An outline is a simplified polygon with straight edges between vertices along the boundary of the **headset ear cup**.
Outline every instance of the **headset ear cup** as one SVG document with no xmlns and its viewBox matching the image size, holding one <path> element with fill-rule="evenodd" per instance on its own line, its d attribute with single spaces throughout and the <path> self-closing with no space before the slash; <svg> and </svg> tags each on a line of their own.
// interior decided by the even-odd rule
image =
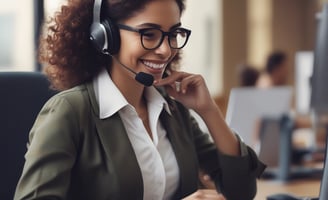
<svg viewBox="0 0 328 200">
<path fill-rule="evenodd" d="M 103 53 L 108 50 L 107 44 L 106 31 L 102 24 L 98 23 L 93 23 L 91 27 L 90 34 L 90 39 L 92 43 L 96 50 L 102 53 Z"/>
<path fill-rule="evenodd" d="M 112 21 L 108 19 L 104 19 L 102 23 L 105 28 L 108 41 L 108 52 L 113 55 L 114 54 L 118 53 L 118 52 L 120 48 L 120 37 L 119 30 L 116 24 L 112 22 Z"/>
</svg>

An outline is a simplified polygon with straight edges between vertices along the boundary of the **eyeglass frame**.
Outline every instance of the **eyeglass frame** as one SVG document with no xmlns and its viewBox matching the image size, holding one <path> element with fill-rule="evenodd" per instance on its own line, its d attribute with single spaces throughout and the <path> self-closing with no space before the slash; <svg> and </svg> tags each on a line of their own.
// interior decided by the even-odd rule
<svg viewBox="0 0 328 200">
<path fill-rule="evenodd" d="M 172 33 L 172 31 L 167 32 L 155 27 L 138 29 L 124 24 L 120 24 L 118 23 L 116 24 L 119 29 L 125 30 L 138 33 L 140 34 L 140 37 L 141 43 L 144 49 L 148 50 L 152 50 L 156 49 L 161 46 L 164 40 L 165 36 L 169 36 L 167 37 L 170 38 L 170 36 Z M 162 34 L 161 38 L 156 46 L 152 48 L 148 48 L 144 46 L 143 40 L 144 32 L 153 29 L 155 29 L 161 32 Z M 169 38 L 168 41 L 170 48 L 175 49 L 182 49 L 187 43 L 191 34 L 191 30 L 185 28 L 179 27 L 174 29 L 175 30 L 182 30 L 187 34 L 186 39 L 184 43 L 181 47 L 172 47 L 170 39 Z"/>
</svg>

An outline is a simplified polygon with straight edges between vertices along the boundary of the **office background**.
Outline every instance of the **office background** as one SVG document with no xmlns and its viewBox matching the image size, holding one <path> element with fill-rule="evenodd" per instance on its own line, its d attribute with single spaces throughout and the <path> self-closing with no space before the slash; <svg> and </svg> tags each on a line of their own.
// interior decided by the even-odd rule
<svg viewBox="0 0 328 200">
<path fill-rule="evenodd" d="M 243 63 L 248 63 L 262 70 L 267 55 L 272 51 L 277 49 L 285 51 L 289 58 L 290 73 L 289 84 L 295 85 L 295 53 L 299 51 L 313 51 L 316 33 L 316 15 L 321 9 L 322 3 L 328 0 L 207 0 L 206 3 L 199 1 L 187 0 L 187 9 L 183 16 L 183 25 L 193 30 L 190 41 L 184 50 L 183 70 L 204 75 L 209 86 L 211 92 L 219 104 L 225 108 L 230 89 L 238 85 L 237 66 Z M 28 71 L 40 69 L 36 61 L 36 43 L 38 23 L 37 17 L 43 17 L 37 9 L 41 1 L 44 8 L 44 18 L 47 19 L 49 15 L 57 9 L 61 3 L 65 3 L 65 0 L 34 0 L 24 1 L 14 0 L 10 1 L 0 0 L 0 71 Z"/>
<path fill-rule="evenodd" d="M 221 107 L 225 111 L 230 90 L 238 85 L 237 69 L 240 64 L 247 63 L 253 65 L 259 69 L 263 69 L 267 55 L 274 50 L 282 50 L 286 52 L 289 58 L 289 85 L 295 86 L 295 57 L 297 52 L 304 51 L 313 51 L 315 43 L 317 26 L 317 14 L 322 8 L 322 3 L 328 0 L 209 0 L 203 1 L 187 0 L 187 9 L 183 16 L 183 25 L 193 30 L 189 43 L 184 50 L 183 70 L 203 74 L 210 88 L 211 93 Z M 39 18 L 43 16 L 37 8 L 42 1 L 45 19 L 60 6 L 66 0 L 29 0 L 25 1 L 15 0 L 0 0 L 0 71 L 32 71 L 41 69 L 36 60 L 36 48 Z M 269 194 L 280 192 L 291 192 L 300 195 L 310 195 L 317 196 L 320 185 L 319 181 L 306 180 L 301 182 L 292 182 L 286 185 L 275 182 L 260 182 L 258 192 L 257 199 L 262 199 Z"/>
</svg>

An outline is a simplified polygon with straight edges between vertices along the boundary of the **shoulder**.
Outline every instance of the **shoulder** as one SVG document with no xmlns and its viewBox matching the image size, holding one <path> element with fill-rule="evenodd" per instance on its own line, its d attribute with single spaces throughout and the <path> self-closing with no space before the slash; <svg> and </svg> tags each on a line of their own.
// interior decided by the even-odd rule
<svg viewBox="0 0 328 200">
<path fill-rule="evenodd" d="M 73 112 L 79 114 L 83 114 L 85 111 L 90 110 L 91 105 L 89 92 L 85 84 L 83 84 L 64 91 L 62 91 L 58 93 L 49 99 L 44 106 L 42 110 L 44 112 L 54 112 L 54 111 L 63 113 L 68 112 Z"/>
<path fill-rule="evenodd" d="M 62 91 L 54 96 L 53 98 L 62 99 L 64 99 L 68 101 L 73 103 L 77 103 L 82 100 L 85 95 L 87 95 L 88 92 L 87 91 L 86 85 L 83 84 L 83 85 L 76 86 L 70 89 Z"/>
</svg>

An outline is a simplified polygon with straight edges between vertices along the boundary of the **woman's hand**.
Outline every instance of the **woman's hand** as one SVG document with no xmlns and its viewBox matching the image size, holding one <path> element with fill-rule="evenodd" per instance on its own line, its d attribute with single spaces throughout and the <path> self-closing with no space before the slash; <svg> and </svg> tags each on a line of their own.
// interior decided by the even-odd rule
<svg viewBox="0 0 328 200">
<path fill-rule="evenodd" d="M 184 106 L 197 112 L 204 121 L 219 151 L 224 154 L 231 155 L 235 156 L 240 155 L 239 142 L 237 138 L 225 121 L 221 111 L 211 96 L 205 82 L 204 78 L 200 75 L 192 74 L 184 72 L 175 71 L 171 71 L 171 74 L 167 77 L 163 79 L 154 81 L 154 86 L 164 86 L 169 95 L 176 99 L 177 101 L 181 102 Z"/>
<path fill-rule="evenodd" d="M 168 94 L 180 102 L 185 106 L 196 111 L 196 112 L 200 114 L 212 109 L 217 106 L 216 105 L 210 94 L 205 82 L 204 78 L 200 75 L 192 74 L 184 72 L 172 71 L 170 75 L 163 79 L 155 81 L 155 86 L 163 86 L 167 89 Z"/>
<path fill-rule="evenodd" d="M 185 200 L 226 200 L 224 196 L 221 194 L 217 193 L 217 191 L 212 189 L 202 189 L 198 190 L 192 194 L 182 199 Z"/>
</svg>

